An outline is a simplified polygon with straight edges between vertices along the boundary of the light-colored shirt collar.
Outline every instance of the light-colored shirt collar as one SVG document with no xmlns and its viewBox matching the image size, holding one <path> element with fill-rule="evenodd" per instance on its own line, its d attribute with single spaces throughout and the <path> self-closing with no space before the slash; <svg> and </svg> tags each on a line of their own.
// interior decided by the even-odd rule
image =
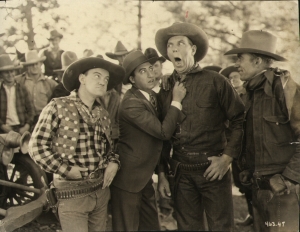
<svg viewBox="0 0 300 232">
<path fill-rule="evenodd" d="M 150 101 L 150 97 L 149 93 L 146 92 L 140 89 L 139 90 L 145 97 L 148 101 Z"/>
</svg>

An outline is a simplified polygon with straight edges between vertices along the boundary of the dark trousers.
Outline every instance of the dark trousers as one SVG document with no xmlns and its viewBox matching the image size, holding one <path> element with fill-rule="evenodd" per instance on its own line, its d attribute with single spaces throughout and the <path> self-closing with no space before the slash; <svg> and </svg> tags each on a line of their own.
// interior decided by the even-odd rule
<svg viewBox="0 0 300 232">
<path fill-rule="evenodd" d="M 271 190 L 260 190 L 253 186 L 253 207 L 254 227 L 254 231 L 259 232 L 286 232 L 299 231 L 299 184 L 294 186 L 294 188 L 289 194 L 285 193 L 285 194 L 279 196 L 275 196 Z"/>
<path fill-rule="evenodd" d="M 112 185 L 111 188 L 111 195 L 112 217 L 112 227 L 114 231 L 155 231 L 160 230 L 158 215 L 156 207 L 155 193 L 154 189 L 152 185 L 152 178 L 147 184 L 140 192 L 134 193 L 123 190 Z"/>
<path fill-rule="evenodd" d="M 174 201 L 175 213 L 179 230 L 184 231 L 196 231 L 203 230 L 204 225 L 201 221 L 203 206 L 206 214 L 209 230 L 214 231 L 233 231 L 233 204 L 232 195 L 231 174 L 230 170 L 225 174 L 222 180 L 208 181 L 203 177 L 204 170 L 201 171 L 193 172 L 186 174 L 181 174 L 179 179 Z"/>
</svg>

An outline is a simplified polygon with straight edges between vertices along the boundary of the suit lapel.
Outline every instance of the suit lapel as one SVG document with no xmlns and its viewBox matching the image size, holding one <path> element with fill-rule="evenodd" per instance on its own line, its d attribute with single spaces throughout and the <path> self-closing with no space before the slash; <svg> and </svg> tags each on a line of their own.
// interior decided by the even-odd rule
<svg viewBox="0 0 300 232">
<path fill-rule="evenodd" d="M 154 108 L 148 99 L 146 99 L 146 98 L 137 88 L 133 86 L 130 90 L 135 97 L 143 101 L 149 110 L 151 112 L 155 115 L 158 116 L 158 113 Z"/>
</svg>

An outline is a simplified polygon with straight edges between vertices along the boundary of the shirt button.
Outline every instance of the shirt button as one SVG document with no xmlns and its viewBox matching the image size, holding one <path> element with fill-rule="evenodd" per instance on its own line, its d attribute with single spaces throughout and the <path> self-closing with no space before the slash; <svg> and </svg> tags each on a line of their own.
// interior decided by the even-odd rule
<svg viewBox="0 0 300 232">
<path fill-rule="evenodd" d="M 278 121 L 277 123 L 276 121 L 276 125 L 279 125 Z"/>
</svg>

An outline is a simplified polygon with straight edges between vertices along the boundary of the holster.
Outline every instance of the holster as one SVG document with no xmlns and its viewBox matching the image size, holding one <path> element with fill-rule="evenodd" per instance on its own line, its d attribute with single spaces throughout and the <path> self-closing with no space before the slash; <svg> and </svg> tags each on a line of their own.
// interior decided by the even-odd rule
<svg viewBox="0 0 300 232">
<path fill-rule="evenodd" d="M 177 187 L 178 185 L 179 176 L 177 170 L 178 172 L 178 169 L 180 162 L 177 161 L 171 158 L 169 160 L 170 169 L 169 172 L 167 176 L 170 188 L 170 189 L 172 196 L 175 196 Z"/>
<path fill-rule="evenodd" d="M 59 219 L 58 214 L 58 201 L 56 197 L 56 193 L 55 192 L 56 190 L 52 182 L 50 184 L 50 188 L 45 191 L 46 196 L 48 204 L 54 214 L 57 218 L 58 219 Z"/>
</svg>

